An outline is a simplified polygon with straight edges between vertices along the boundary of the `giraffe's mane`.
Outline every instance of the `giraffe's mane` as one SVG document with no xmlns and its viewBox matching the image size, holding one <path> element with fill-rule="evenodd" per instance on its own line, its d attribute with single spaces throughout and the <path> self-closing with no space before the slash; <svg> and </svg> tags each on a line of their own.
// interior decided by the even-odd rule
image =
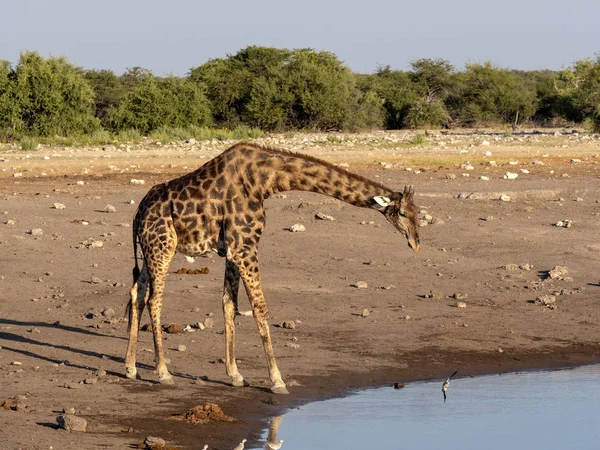
<svg viewBox="0 0 600 450">
<path fill-rule="evenodd" d="M 276 155 L 290 156 L 308 161 L 313 162 L 328 168 L 355 180 L 381 188 L 390 192 L 395 192 L 394 190 L 380 183 L 352 172 L 346 170 L 327 161 L 308 155 L 288 150 L 279 149 L 271 146 L 245 142 L 241 142 L 231 147 L 229 150 L 235 150 L 244 147 L 267 152 Z"/>
</svg>

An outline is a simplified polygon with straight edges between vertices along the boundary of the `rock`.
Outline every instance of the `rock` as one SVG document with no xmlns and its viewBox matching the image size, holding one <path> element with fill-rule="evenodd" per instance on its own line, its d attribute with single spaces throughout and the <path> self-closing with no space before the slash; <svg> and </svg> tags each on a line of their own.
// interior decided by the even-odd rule
<svg viewBox="0 0 600 450">
<path fill-rule="evenodd" d="M 533 269 L 535 267 L 532 264 L 526 263 L 519 266 L 519 268 L 523 270 L 529 271 Z"/>
<path fill-rule="evenodd" d="M 468 294 L 455 293 L 450 297 L 457 300 L 462 300 L 467 298 L 468 296 Z"/>
<path fill-rule="evenodd" d="M 580 159 L 573 158 L 575 159 L 571 159 L 570 162 L 574 164 L 577 164 L 582 162 L 582 160 Z"/>
<path fill-rule="evenodd" d="M 366 289 L 368 288 L 368 284 L 366 282 L 362 281 L 358 281 L 353 285 L 351 286 L 359 289 Z"/>
<path fill-rule="evenodd" d="M 520 169 L 520 172 L 524 174 L 529 174 L 529 171 L 526 169 Z"/>
<path fill-rule="evenodd" d="M 60 203 L 54 203 L 53 205 L 53 209 L 60 210 L 62 210 L 66 208 L 66 206 L 64 204 Z"/>
<path fill-rule="evenodd" d="M 450 174 L 446 174 L 446 179 L 451 179 L 449 180 L 456 179 L 456 175 L 452 173 L 448 173 Z"/>
<path fill-rule="evenodd" d="M 296 327 L 296 322 L 292 320 L 290 321 L 283 321 L 281 324 L 281 328 L 288 329 L 295 329 Z"/>
<path fill-rule="evenodd" d="M 114 318 L 115 316 L 115 312 L 112 308 L 108 307 L 102 311 L 102 314 L 105 318 L 110 319 Z"/>
<path fill-rule="evenodd" d="M 84 384 L 88 385 L 95 384 L 97 383 L 98 379 L 94 377 L 91 377 L 84 379 Z"/>
<path fill-rule="evenodd" d="M 76 413 L 75 408 L 71 407 L 66 407 L 62 409 L 63 414 L 67 414 L 74 415 Z"/>
<path fill-rule="evenodd" d="M 91 279 L 91 283 L 94 284 L 98 284 L 102 283 L 102 281 L 99 277 L 93 276 Z"/>
<path fill-rule="evenodd" d="M 500 196 L 500 200 L 506 202 L 507 202 L 511 201 L 511 197 L 505 194 L 503 194 Z"/>
<path fill-rule="evenodd" d="M 569 272 L 568 268 L 564 266 L 558 266 L 558 265 L 549 271 L 548 270 L 548 275 L 551 279 L 556 280 L 563 280 L 565 277 Z"/>
<path fill-rule="evenodd" d="M 444 221 L 440 218 L 434 218 L 431 222 L 432 225 L 439 225 L 444 224 Z"/>
<path fill-rule="evenodd" d="M 466 303 L 464 302 L 459 301 L 455 303 L 455 306 L 460 309 L 463 309 L 467 307 Z"/>
<path fill-rule="evenodd" d="M 145 184 L 145 180 L 139 179 L 131 179 L 130 182 L 130 184 L 140 185 L 144 185 Z"/>
<path fill-rule="evenodd" d="M 291 232 L 303 232 L 307 229 L 301 224 L 293 224 L 292 226 L 287 229 Z"/>
<path fill-rule="evenodd" d="M 180 352 L 184 352 L 188 349 L 187 348 L 185 345 L 181 344 L 180 344 L 177 346 L 177 350 Z"/>
<path fill-rule="evenodd" d="M 481 217 L 480 220 L 485 221 L 490 221 L 494 220 L 494 217 L 492 216 L 488 216 L 484 217 Z"/>
<path fill-rule="evenodd" d="M 507 179 L 512 180 L 517 178 L 518 176 L 518 174 L 516 173 L 512 173 L 507 171 L 503 177 L 505 179 Z"/>
<path fill-rule="evenodd" d="M 116 211 L 116 209 L 113 205 L 107 204 L 104 209 L 104 212 L 109 213 L 115 213 Z"/>
<path fill-rule="evenodd" d="M 552 224 L 556 227 L 560 227 L 569 228 L 573 226 L 573 222 L 570 220 L 566 220 L 562 221 L 559 221 L 554 224 Z"/>
<path fill-rule="evenodd" d="M 519 266 L 516 264 L 507 264 L 503 266 L 503 269 L 510 271 L 515 271 L 519 269 Z"/>
<path fill-rule="evenodd" d="M 34 229 L 33 229 L 28 232 L 31 235 L 35 236 L 39 236 L 43 235 L 43 230 L 38 228 Z"/>
<path fill-rule="evenodd" d="M 419 221 L 419 227 L 425 227 L 429 225 L 429 224 L 426 220 L 422 219 L 420 220 Z"/>
<path fill-rule="evenodd" d="M 206 328 L 203 323 L 199 322 L 198 322 L 194 324 L 193 323 L 192 327 L 197 329 L 204 330 Z"/>
<path fill-rule="evenodd" d="M 63 414 L 65 415 L 57 416 L 56 420 L 60 427 L 70 432 L 72 431 L 77 432 L 86 432 L 87 425 L 87 421 L 84 419 L 71 414 Z"/>
<path fill-rule="evenodd" d="M 149 449 L 155 450 L 160 449 L 166 446 L 166 441 L 164 439 L 157 437 L 149 436 L 145 438 L 144 443 L 144 444 L 148 450 Z"/>
<path fill-rule="evenodd" d="M 504 350 L 500 347 L 499 346 L 497 350 L 498 352 L 499 353 L 504 353 Z"/>
<path fill-rule="evenodd" d="M 315 216 L 316 219 L 321 220 L 335 221 L 335 219 L 333 216 L 322 213 L 316 213 Z"/>
<path fill-rule="evenodd" d="M 361 316 L 364 318 L 366 318 L 370 313 L 368 309 L 366 308 L 364 308 L 361 313 Z"/>
<path fill-rule="evenodd" d="M 489 181 L 490 179 L 489 177 L 485 176 L 480 176 L 480 180 L 485 181 Z"/>
<path fill-rule="evenodd" d="M 300 348 L 300 345 L 296 343 L 292 342 L 286 342 L 285 345 L 285 347 L 297 349 Z"/>
<path fill-rule="evenodd" d="M 430 290 L 428 294 L 424 294 L 426 298 L 430 298 L 436 300 L 438 300 L 442 298 L 443 297 L 441 293 L 436 291 Z"/>
<path fill-rule="evenodd" d="M 535 303 L 536 304 L 541 305 L 545 307 L 553 310 L 556 309 L 556 297 L 553 295 L 541 295 L 536 298 Z"/>
<path fill-rule="evenodd" d="M 214 319 L 213 319 L 209 317 L 204 320 L 204 325 L 206 329 L 210 329 L 214 328 Z"/>
<path fill-rule="evenodd" d="M 489 146 L 490 144 L 490 142 L 486 140 L 485 140 L 480 144 L 483 146 Z"/>
<path fill-rule="evenodd" d="M 425 220 L 429 223 L 431 223 L 433 219 L 433 217 L 431 215 L 427 214 L 422 218 Z"/>
</svg>

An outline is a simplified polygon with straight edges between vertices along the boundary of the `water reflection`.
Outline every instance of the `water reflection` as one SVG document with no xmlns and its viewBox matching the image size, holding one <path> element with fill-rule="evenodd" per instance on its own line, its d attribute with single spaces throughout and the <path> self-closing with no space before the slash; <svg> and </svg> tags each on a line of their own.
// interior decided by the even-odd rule
<svg viewBox="0 0 600 450">
<path fill-rule="evenodd" d="M 345 398 L 312 403 L 288 413 L 272 420 L 269 430 L 263 435 L 263 440 L 272 443 L 285 439 L 285 450 L 326 449 L 341 450 L 385 448 L 390 449 L 441 449 L 503 450 L 507 448 L 554 449 L 599 449 L 600 427 L 597 419 L 600 415 L 600 366 L 588 366 L 579 369 L 452 379 L 452 387 L 446 403 L 440 398 L 440 381 L 408 384 L 402 389 L 396 390 L 391 387 L 365 390 Z M 273 448 L 265 444 L 264 449 L 269 450 Z"/>
<path fill-rule="evenodd" d="M 265 450 L 278 450 L 282 448 L 283 440 L 277 441 L 277 437 L 281 423 L 283 419 L 283 416 L 276 416 L 271 419 L 271 423 L 269 428 L 267 437 L 267 441 L 265 445 Z"/>
</svg>

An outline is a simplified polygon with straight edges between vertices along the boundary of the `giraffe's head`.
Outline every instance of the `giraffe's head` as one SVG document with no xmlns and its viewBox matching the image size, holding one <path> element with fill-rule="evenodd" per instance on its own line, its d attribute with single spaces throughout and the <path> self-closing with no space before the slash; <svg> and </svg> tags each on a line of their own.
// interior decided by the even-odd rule
<svg viewBox="0 0 600 450">
<path fill-rule="evenodd" d="M 376 203 L 381 207 L 381 211 L 392 225 L 400 231 L 406 238 L 410 247 L 417 253 L 419 249 L 418 220 L 417 214 L 418 210 L 413 200 L 414 194 L 414 190 L 412 186 L 405 186 L 404 191 L 393 193 L 390 197 L 378 196 L 373 198 Z"/>
</svg>

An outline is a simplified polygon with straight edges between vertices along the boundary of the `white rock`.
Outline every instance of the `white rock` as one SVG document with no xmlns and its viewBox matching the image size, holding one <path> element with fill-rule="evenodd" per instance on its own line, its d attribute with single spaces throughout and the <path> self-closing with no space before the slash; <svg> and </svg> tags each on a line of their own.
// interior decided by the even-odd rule
<svg viewBox="0 0 600 450">
<path fill-rule="evenodd" d="M 529 170 L 525 169 L 520 169 L 520 172 L 524 174 L 529 174 Z"/>
<path fill-rule="evenodd" d="M 64 204 L 60 203 L 54 203 L 53 205 L 53 209 L 62 210 L 66 208 L 66 206 Z"/>
<path fill-rule="evenodd" d="M 145 184 L 145 180 L 139 179 L 131 179 L 130 182 L 130 184 L 142 185 Z"/>
<path fill-rule="evenodd" d="M 516 173 L 512 173 L 507 171 L 503 177 L 505 179 L 507 179 L 512 180 L 517 178 L 518 176 L 518 174 Z"/>
<path fill-rule="evenodd" d="M 488 151 L 486 151 L 485 155 L 486 157 L 490 157 L 492 156 L 492 152 Z"/>
<path fill-rule="evenodd" d="M 485 140 L 480 144 L 483 146 L 488 146 L 490 145 L 489 141 Z"/>
<path fill-rule="evenodd" d="M 116 212 L 116 208 L 113 205 L 107 204 L 104 209 L 105 212 L 110 213 L 114 213 Z"/>
<path fill-rule="evenodd" d="M 505 194 L 503 194 L 500 196 L 500 200 L 506 202 L 507 202 L 511 201 L 511 197 Z"/>
<path fill-rule="evenodd" d="M 480 180 L 485 181 L 489 181 L 490 179 L 489 177 L 485 176 L 480 176 Z"/>
<path fill-rule="evenodd" d="M 39 236 L 43 235 L 43 230 L 38 228 L 28 231 L 30 232 L 28 233 L 34 236 Z"/>
<path fill-rule="evenodd" d="M 358 289 L 366 289 L 368 288 L 368 284 L 366 282 L 362 281 L 358 281 L 352 286 Z"/>
<path fill-rule="evenodd" d="M 300 224 L 293 224 L 292 226 L 287 229 L 291 232 L 302 232 L 306 231 L 306 229 L 304 225 Z"/>
</svg>

